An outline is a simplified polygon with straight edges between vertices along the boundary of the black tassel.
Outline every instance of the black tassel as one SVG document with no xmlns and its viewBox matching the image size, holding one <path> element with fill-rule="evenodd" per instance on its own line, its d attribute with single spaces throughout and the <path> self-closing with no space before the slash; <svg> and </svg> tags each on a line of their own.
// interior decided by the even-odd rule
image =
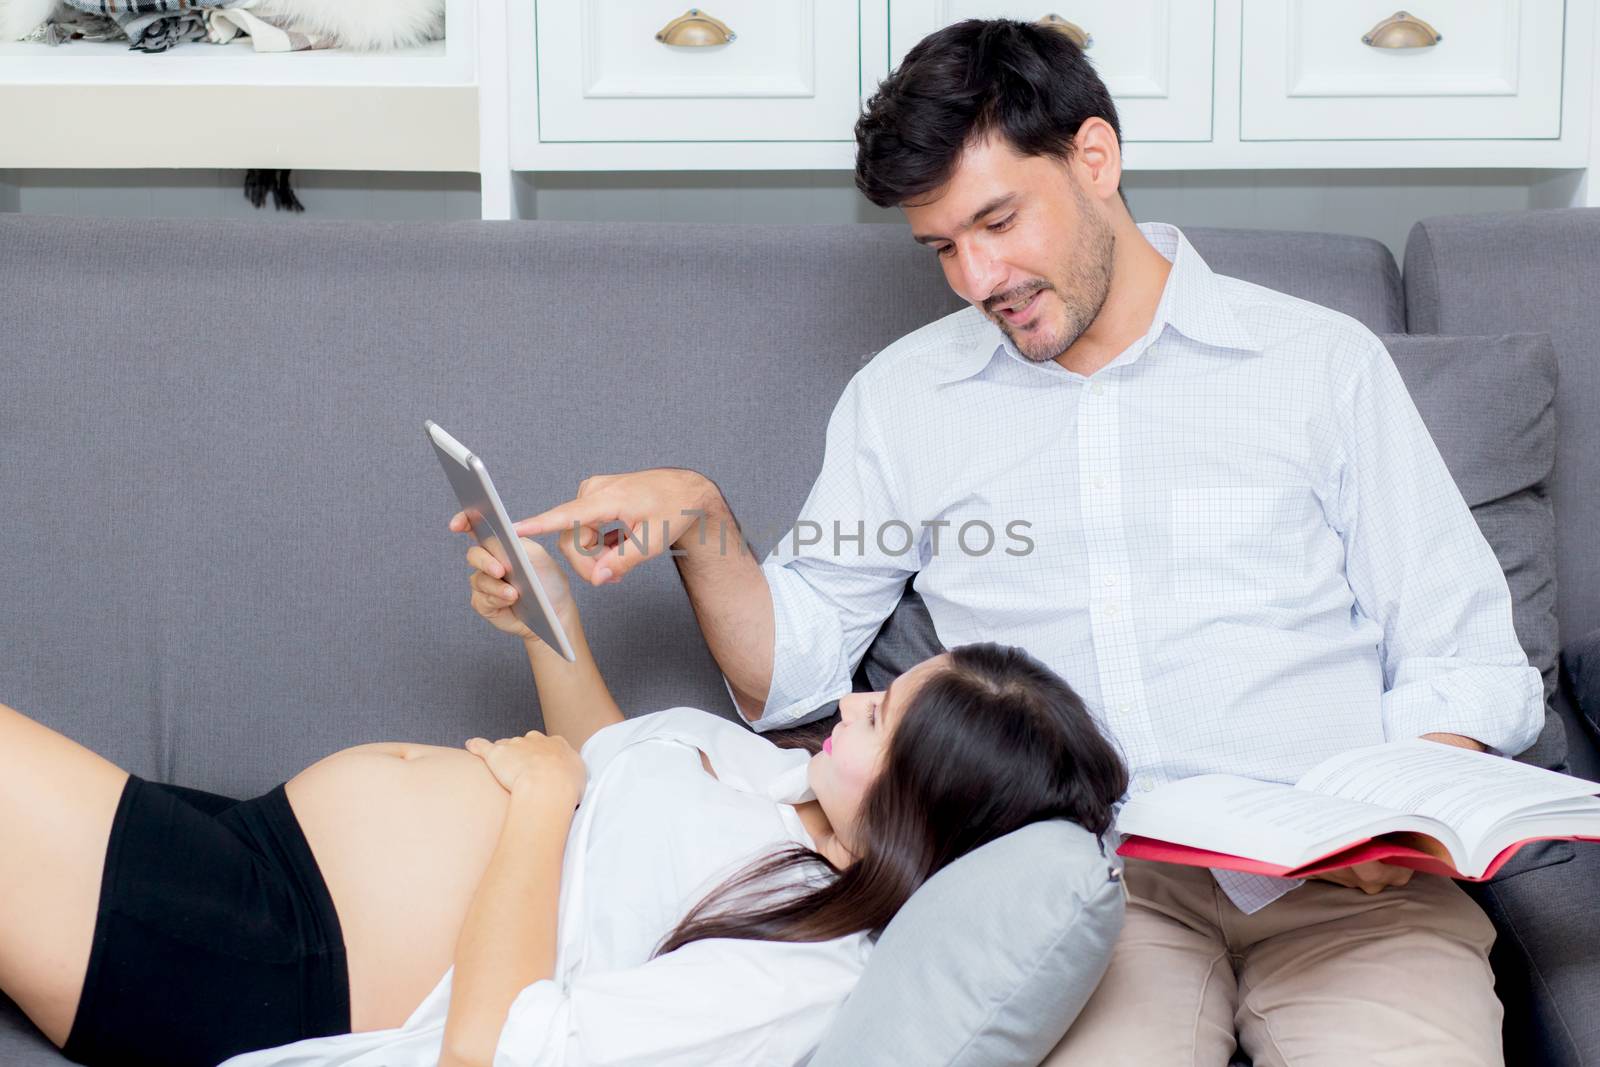
<svg viewBox="0 0 1600 1067">
<path fill-rule="evenodd" d="M 278 178 L 274 194 L 275 208 L 282 210 L 289 210 L 302 213 L 305 209 L 303 205 L 298 199 L 289 184 L 290 171 L 286 169 L 277 172 Z"/>
<path fill-rule="evenodd" d="M 306 209 L 296 196 L 289 183 L 290 169 L 249 169 L 246 174 L 244 186 L 245 195 L 257 209 L 261 208 L 268 193 L 272 193 L 275 209 L 302 212 Z"/>
</svg>

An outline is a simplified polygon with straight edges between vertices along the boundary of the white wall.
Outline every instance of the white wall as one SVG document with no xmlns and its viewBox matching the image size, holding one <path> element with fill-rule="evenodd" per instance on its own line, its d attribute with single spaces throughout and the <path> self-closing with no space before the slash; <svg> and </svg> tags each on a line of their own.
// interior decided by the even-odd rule
<svg viewBox="0 0 1600 1067">
<path fill-rule="evenodd" d="M 1426 216 L 1568 206 L 1579 193 L 1582 171 L 1502 170 L 1137 171 L 1125 175 L 1124 187 L 1136 219 L 1194 225 L 1310 230 L 1366 235 L 1384 242 L 1400 259 L 1411 224 Z M 0 172 L 0 209 L 34 214 L 253 217 L 289 222 L 329 218 L 389 219 L 478 219 L 478 176 L 465 174 L 296 171 L 291 181 L 307 212 L 293 213 L 254 208 L 243 196 L 243 170 L 17 171 Z M 518 175 L 515 194 L 523 217 L 574 220 L 768 222 L 904 222 L 900 211 L 877 209 L 860 196 L 846 171 L 681 172 L 542 173 Z"/>
</svg>

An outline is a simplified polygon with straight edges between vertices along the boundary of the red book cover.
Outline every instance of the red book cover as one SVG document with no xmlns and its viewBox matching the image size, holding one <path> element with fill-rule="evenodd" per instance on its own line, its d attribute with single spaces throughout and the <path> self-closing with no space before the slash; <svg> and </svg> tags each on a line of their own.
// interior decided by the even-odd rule
<svg viewBox="0 0 1600 1067">
<path fill-rule="evenodd" d="M 1137 836 L 1129 834 L 1117 850 L 1118 855 L 1150 861 L 1224 869 L 1279 877 L 1302 878 L 1371 861 L 1382 861 L 1460 880 L 1477 882 L 1489 879 L 1523 846 L 1541 840 L 1596 841 L 1595 837 L 1568 837 L 1532 838 L 1509 846 L 1495 857 L 1481 877 L 1469 877 L 1461 874 L 1446 862 L 1428 851 L 1392 840 L 1369 838 L 1298 867 L 1288 868 L 1260 861 Z"/>
</svg>

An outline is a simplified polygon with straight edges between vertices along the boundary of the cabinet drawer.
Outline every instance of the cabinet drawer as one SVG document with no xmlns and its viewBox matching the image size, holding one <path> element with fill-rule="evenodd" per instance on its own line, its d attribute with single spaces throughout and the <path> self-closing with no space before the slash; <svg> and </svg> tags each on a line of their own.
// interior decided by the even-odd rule
<svg viewBox="0 0 1600 1067">
<path fill-rule="evenodd" d="M 1432 139 L 1532 139 L 1560 137 L 1564 0 L 1451 0 L 1398 9 L 1393 0 L 1244 0 L 1241 47 L 1241 140 Z M 1428 28 L 1438 35 L 1436 44 L 1380 48 L 1362 39 L 1396 14 L 1424 21 L 1411 40 L 1426 41 Z"/>
<path fill-rule="evenodd" d="M 660 141 L 765 141 L 851 140 L 860 102 L 860 13 L 858 0 L 713 0 L 712 6 L 691 8 L 680 0 L 589 0 L 564 4 L 535 0 L 539 140 L 547 142 Z M 669 23 L 692 12 L 692 27 L 706 45 L 670 44 L 656 37 Z M 699 18 L 706 15 L 726 26 L 727 40 L 719 28 Z"/>
<path fill-rule="evenodd" d="M 890 4 L 891 66 L 897 67 L 907 52 L 924 36 L 948 24 L 970 18 L 1036 21 L 1053 14 L 1079 27 L 1090 39 L 1084 53 L 1112 94 L 1124 141 L 1209 141 L 1212 136 L 1212 96 L 1214 13 L 1212 0 L 1038 0 L 1034 2 L 966 0 L 924 0 L 920 4 L 895 1 Z"/>
</svg>

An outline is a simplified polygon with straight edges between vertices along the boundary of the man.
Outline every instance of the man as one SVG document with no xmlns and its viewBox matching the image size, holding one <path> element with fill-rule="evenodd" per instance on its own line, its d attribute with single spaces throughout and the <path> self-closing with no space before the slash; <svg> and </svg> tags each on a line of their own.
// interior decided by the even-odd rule
<svg viewBox="0 0 1600 1067">
<path fill-rule="evenodd" d="M 1026 646 L 1078 689 L 1126 753 L 1136 790 L 1210 771 L 1288 782 L 1328 754 L 1412 736 L 1511 756 L 1531 745 L 1543 720 L 1541 680 L 1514 638 L 1507 585 L 1378 338 L 1348 315 L 1212 272 L 1174 226 L 1134 223 L 1120 195 L 1120 134 L 1111 98 L 1078 48 L 1057 32 L 1011 20 L 965 21 L 931 34 L 882 85 L 858 124 L 857 185 L 874 204 L 898 206 L 968 306 L 886 347 L 850 381 L 830 420 L 824 465 L 800 515 L 826 536 L 764 563 L 718 548 L 732 513 L 713 484 L 693 471 L 661 470 L 585 480 L 575 501 L 518 524 L 523 535 L 579 527 L 562 548 L 585 579 L 610 582 L 671 543 L 691 601 L 737 706 L 758 731 L 794 725 L 851 688 L 852 671 L 912 575 L 944 645 L 987 639 Z M 1129 861 L 1127 922 L 1106 977 L 1047 1063 L 1226 1065 L 1237 1040 L 1257 1063 L 1500 1063 L 1500 1009 L 1487 960 L 1494 927 L 1453 881 L 1373 863 L 1305 882 Z M 598 543 L 601 525 L 650 526 L 652 547 Z"/>
</svg>

